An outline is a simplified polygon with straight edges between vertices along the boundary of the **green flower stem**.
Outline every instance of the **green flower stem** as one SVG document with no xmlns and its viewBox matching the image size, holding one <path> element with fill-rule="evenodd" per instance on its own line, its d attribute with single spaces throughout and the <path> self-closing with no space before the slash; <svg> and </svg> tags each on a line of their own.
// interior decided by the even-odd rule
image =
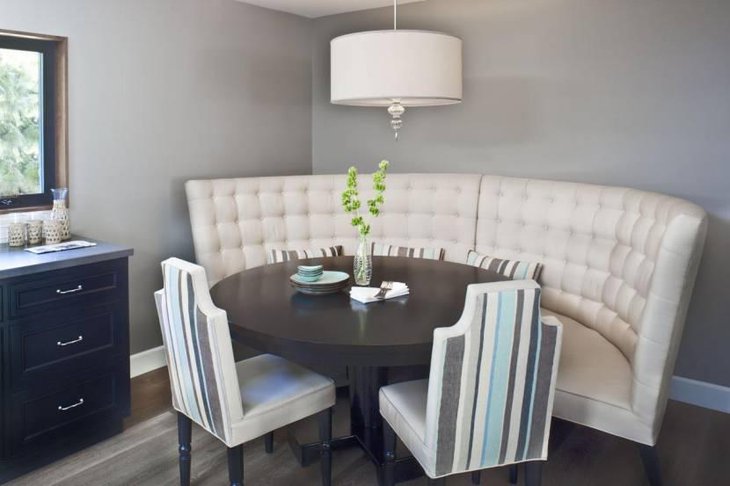
<svg viewBox="0 0 730 486">
<path fill-rule="evenodd" d="M 366 222 L 360 211 L 362 205 L 359 198 L 358 183 L 358 173 L 356 167 L 350 167 L 347 174 L 346 188 L 342 194 L 342 202 L 343 208 L 347 214 L 352 216 L 351 222 L 352 226 L 356 227 L 361 237 L 366 237 L 370 232 L 370 224 Z M 376 217 L 380 214 L 382 205 L 384 204 L 384 193 L 386 189 L 385 183 L 389 164 L 388 160 L 384 160 L 379 163 L 378 169 L 373 175 L 373 188 L 375 192 L 375 197 L 367 201 L 368 211 L 372 217 Z"/>
</svg>

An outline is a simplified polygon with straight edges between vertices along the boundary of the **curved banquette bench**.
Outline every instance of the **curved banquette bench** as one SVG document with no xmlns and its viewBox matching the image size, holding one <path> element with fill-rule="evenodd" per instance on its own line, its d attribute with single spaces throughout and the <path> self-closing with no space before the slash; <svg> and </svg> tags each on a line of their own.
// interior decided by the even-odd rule
<svg viewBox="0 0 730 486">
<path fill-rule="evenodd" d="M 372 228 L 372 240 L 401 246 L 443 248 L 447 260 L 464 263 L 470 249 L 495 257 L 542 263 L 542 313 L 557 317 L 563 324 L 564 334 L 553 415 L 647 445 L 654 445 L 663 419 L 674 364 L 706 232 L 706 214 L 699 206 L 673 197 L 626 188 L 470 174 L 389 174 L 384 209 Z M 266 263 L 266 252 L 272 249 L 303 249 L 342 245 L 346 254 L 354 253 L 358 237 L 339 205 L 346 176 L 275 177 L 188 181 L 186 188 L 197 261 L 206 268 L 211 285 L 229 275 Z"/>
</svg>

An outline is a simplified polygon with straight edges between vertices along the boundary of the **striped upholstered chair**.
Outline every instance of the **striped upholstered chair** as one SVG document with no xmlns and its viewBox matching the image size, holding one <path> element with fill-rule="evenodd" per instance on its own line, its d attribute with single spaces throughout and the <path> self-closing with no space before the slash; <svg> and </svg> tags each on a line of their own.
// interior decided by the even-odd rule
<svg viewBox="0 0 730 486">
<path fill-rule="evenodd" d="M 164 288 L 155 293 L 170 377 L 173 407 L 178 411 L 180 466 L 180 484 L 186 486 L 190 484 L 191 430 L 193 421 L 224 443 L 228 448 L 228 464 L 230 483 L 237 486 L 243 484 L 243 443 L 268 434 L 277 429 L 319 412 L 322 447 L 322 484 L 331 485 L 331 409 L 335 402 L 335 389 L 332 380 L 276 356 L 265 354 L 236 363 L 234 359 L 226 312 L 213 304 L 209 292 L 205 270 L 199 266 L 172 257 L 162 263 Z M 267 452 L 271 446 L 267 440 Z"/>
<path fill-rule="evenodd" d="M 526 485 L 539 485 L 542 461 L 546 460 L 555 382 L 562 332 L 560 322 L 553 318 L 540 319 L 540 288 L 533 280 L 469 285 L 462 317 L 453 327 L 435 329 L 429 379 L 389 385 L 380 389 L 380 411 L 385 421 L 385 485 L 393 485 L 396 434 L 416 458 L 434 484 L 443 482 L 445 476 L 470 471 L 478 483 L 478 470 L 527 462 Z"/>
</svg>

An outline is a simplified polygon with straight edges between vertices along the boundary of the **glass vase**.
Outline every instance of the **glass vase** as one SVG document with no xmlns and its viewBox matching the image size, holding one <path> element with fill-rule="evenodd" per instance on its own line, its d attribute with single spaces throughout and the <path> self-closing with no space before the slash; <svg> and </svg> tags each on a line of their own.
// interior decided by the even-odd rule
<svg viewBox="0 0 730 486">
<path fill-rule="evenodd" d="M 369 286 L 372 276 L 372 263 L 371 246 L 366 236 L 361 236 L 354 258 L 354 265 L 353 272 L 356 285 L 363 286 Z"/>
<path fill-rule="evenodd" d="M 61 240 L 69 240 L 71 236 L 70 227 L 70 220 L 69 211 L 66 205 L 66 197 L 68 192 L 68 188 L 59 188 L 55 189 L 51 189 L 53 196 L 53 207 L 50 215 L 50 219 L 60 221 L 60 226 Z"/>
</svg>

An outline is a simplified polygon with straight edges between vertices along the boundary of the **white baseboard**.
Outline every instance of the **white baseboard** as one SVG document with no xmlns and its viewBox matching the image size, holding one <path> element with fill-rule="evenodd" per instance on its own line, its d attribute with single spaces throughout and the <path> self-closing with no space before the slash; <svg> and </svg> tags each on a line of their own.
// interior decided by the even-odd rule
<svg viewBox="0 0 730 486">
<path fill-rule="evenodd" d="M 730 387 L 726 387 L 719 385 L 677 376 L 673 376 L 670 397 L 675 400 L 726 413 L 730 413 Z"/>
<path fill-rule="evenodd" d="M 670 398 L 674 400 L 730 414 L 730 388 L 714 384 L 677 376 L 672 379 Z M 163 346 L 159 346 L 130 356 L 130 374 L 132 378 L 166 366 L 166 363 Z"/>
<path fill-rule="evenodd" d="M 163 345 L 158 347 L 154 348 L 137 353 L 130 356 L 130 374 L 132 378 L 166 366 L 166 362 Z"/>
</svg>

